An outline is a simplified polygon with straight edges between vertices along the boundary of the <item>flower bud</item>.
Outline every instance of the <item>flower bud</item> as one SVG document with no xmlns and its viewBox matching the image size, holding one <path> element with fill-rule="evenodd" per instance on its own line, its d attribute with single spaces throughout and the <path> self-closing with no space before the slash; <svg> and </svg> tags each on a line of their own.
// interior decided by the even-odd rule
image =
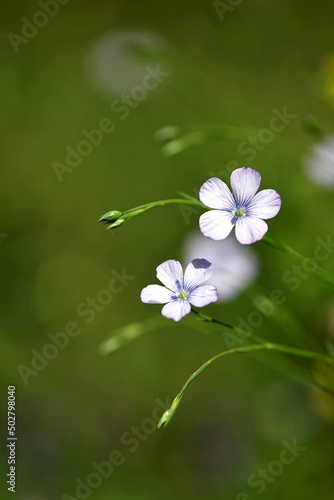
<svg viewBox="0 0 334 500">
<path fill-rule="evenodd" d="M 320 124 L 316 116 L 315 116 L 311 114 L 308 114 L 303 117 L 303 124 L 306 130 L 310 133 L 314 133 L 318 134 L 321 133 L 321 129 Z"/>
<path fill-rule="evenodd" d="M 122 216 L 122 212 L 115 210 L 111 211 L 110 211 L 104 214 L 98 221 L 99 222 L 111 223 L 116 221 Z"/>
<path fill-rule="evenodd" d="M 154 137 L 155 141 L 158 142 L 164 143 L 174 139 L 181 133 L 181 131 L 178 126 L 172 125 L 171 125 L 163 127 L 155 132 Z"/>
<path fill-rule="evenodd" d="M 107 225 L 107 228 L 106 229 L 108 230 L 119 227 L 121 225 L 125 222 L 125 219 L 119 219 L 117 220 L 111 224 Z"/>
</svg>

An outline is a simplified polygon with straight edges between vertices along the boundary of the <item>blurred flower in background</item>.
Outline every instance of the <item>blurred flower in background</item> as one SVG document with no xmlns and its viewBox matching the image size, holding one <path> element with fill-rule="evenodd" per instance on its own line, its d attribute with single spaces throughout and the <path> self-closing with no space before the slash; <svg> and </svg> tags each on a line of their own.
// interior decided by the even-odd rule
<svg viewBox="0 0 334 500">
<path fill-rule="evenodd" d="M 330 189 L 334 189 L 334 133 L 326 137 L 320 142 L 314 144 L 311 151 L 303 160 L 303 165 L 308 175 L 315 183 Z"/>
<path fill-rule="evenodd" d="M 99 38 L 92 46 L 88 52 L 84 62 L 87 79 L 95 89 L 108 97 L 114 97 L 123 93 L 130 93 L 136 85 L 141 85 L 147 73 L 147 66 L 156 69 L 158 66 L 161 71 L 170 73 L 171 69 L 170 65 L 166 60 L 165 56 L 167 45 L 166 41 L 159 35 L 148 31 L 140 30 L 116 30 L 108 33 Z M 150 97 L 154 92 L 149 92 Z M 166 78 L 163 82 L 165 86 Z"/>
<path fill-rule="evenodd" d="M 227 239 L 220 241 L 211 240 L 196 232 L 189 235 L 184 244 L 183 251 L 184 261 L 188 262 L 196 258 L 204 258 L 210 261 L 213 266 L 213 274 L 208 283 L 215 285 L 218 291 L 218 301 L 222 302 L 226 302 L 231 300 L 238 296 L 242 290 L 251 284 L 257 278 L 259 271 L 259 261 L 257 256 L 253 250 L 237 243 L 234 236 L 229 236 Z"/>
<path fill-rule="evenodd" d="M 334 54 L 332 53 L 325 58 L 320 70 L 317 74 L 314 82 L 317 95 L 318 93 L 323 98 L 334 108 Z"/>
<path fill-rule="evenodd" d="M 331 298 L 319 312 L 317 328 L 320 334 L 321 338 L 327 349 L 328 354 L 334 357 L 334 298 Z M 325 392 L 314 387 L 310 392 L 311 401 L 317 413 L 327 420 L 333 423 L 334 421 L 334 401 L 333 394 L 326 394 Z M 325 387 L 332 389 L 334 386 L 334 373 L 332 368 L 316 362 L 313 367 L 313 376 L 317 383 Z"/>
</svg>

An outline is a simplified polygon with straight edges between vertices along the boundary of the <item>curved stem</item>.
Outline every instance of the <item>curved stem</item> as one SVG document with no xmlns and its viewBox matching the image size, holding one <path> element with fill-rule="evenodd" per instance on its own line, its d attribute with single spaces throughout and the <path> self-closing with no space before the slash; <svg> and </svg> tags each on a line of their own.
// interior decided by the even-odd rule
<svg viewBox="0 0 334 500">
<path fill-rule="evenodd" d="M 334 363 L 334 357 L 329 356 L 311 351 L 296 348 L 282 345 L 270 342 L 270 343 L 264 339 L 249 332 L 241 328 L 235 327 L 217 319 L 204 315 L 200 313 L 192 308 L 191 311 L 201 318 L 204 321 L 219 324 L 235 332 L 236 333 L 240 333 L 245 336 L 257 342 L 262 345 L 271 345 L 271 349 L 279 352 L 283 352 L 289 354 L 312 359 L 329 363 Z"/>
<path fill-rule="evenodd" d="M 264 317 L 270 321 L 280 329 L 280 331 L 288 334 L 289 340 L 293 338 L 298 343 L 302 343 L 301 348 L 317 350 L 318 343 L 314 341 L 312 337 L 306 334 L 306 331 L 304 326 L 294 313 L 287 305 L 285 301 L 278 304 L 270 297 L 270 292 L 263 286 L 257 283 L 255 283 L 244 291 L 245 296 L 249 298 L 255 307 Z"/>
<path fill-rule="evenodd" d="M 290 256 L 294 257 L 298 260 L 303 263 L 310 261 L 310 259 L 305 257 L 291 247 L 278 237 L 268 233 L 263 237 L 262 241 L 273 248 L 277 250 Z M 316 274 L 319 279 L 326 284 L 334 288 L 334 276 L 330 273 L 318 266 L 318 263 L 316 263 L 316 267 L 309 272 Z M 314 259 L 311 260 L 313 264 Z"/>
<path fill-rule="evenodd" d="M 276 346 L 275 350 L 277 351 L 277 360 L 273 359 L 272 358 L 268 364 L 266 357 L 262 359 L 262 363 L 275 369 L 282 373 L 287 374 L 300 383 L 308 385 L 317 386 L 326 392 L 330 392 L 330 390 L 326 387 L 319 386 L 312 377 L 308 378 L 306 368 L 290 355 L 303 352 L 305 355 L 300 357 L 307 357 L 319 360 L 320 361 L 334 359 L 334 355 L 332 358 L 316 352 L 312 350 L 306 349 L 302 350 L 270 342 L 272 346 Z M 261 345 L 268 344 L 268 340 L 259 337 L 244 329 L 236 327 L 215 318 L 212 318 L 192 309 L 192 312 L 197 315 L 202 322 L 217 324 L 223 326 L 224 329 L 232 331 L 235 335 L 231 338 L 225 339 L 228 349 L 234 348 L 234 341 L 240 344 L 248 338 L 260 344 Z M 221 335 L 216 330 L 215 334 Z M 304 353 L 309 353 L 308 356 Z M 334 392 L 332 394 L 334 397 Z"/>
<path fill-rule="evenodd" d="M 107 229 L 112 229 L 117 227 L 124 223 L 126 220 L 139 215 L 154 208 L 162 207 L 170 204 L 185 205 L 189 205 L 206 211 L 211 209 L 195 198 L 191 196 L 181 193 L 185 198 L 175 199 L 160 200 L 135 207 L 124 212 L 117 212 L 121 215 L 111 221 L 102 217 L 100 221 L 110 224 Z M 303 263 L 309 260 L 292 248 L 279 238 L 269 233 L 267 233 L 262 240 L 263 242 L 279 251 L 294 257 Z M 316 263 L 316 267 L 310 271 L 316 275 L 324 283 L 334 288 L 334 276 L 323 269 Z"/>
<path fill-rule="evenodd" d="M 191 307 L 191 311 L 199 317 L 202 321 L 217 324 L 222 326 L 232 331 L 237 334 L 241 334 L 244 337 L 246 337 L 259 343 L 262 344 L 266 343 L 267 341 L 256 335 L 248 331 L 241 328 L 237 327 L 234 326 L 212 317 L 203 314 L 192 308 Z"/>
<path fill-rule="evenodd" d="M 210 209 L 207 207 L 198 200 L 194 198 L 190 198 L 186 199 L 180 198 L 182 199 L 173 199 L 161 200 L 141 205 L 133 208 L 126 211 L 122 213 L 122 219 L 132 218 L 154 208 L 162 207 L 167 205 L 174 204 L 183 204 L 195 206 L 206 210 Z"/>
<path fill-rule="evenodd" d="M 158 423 L 158 428 L 165 427 L 170 422 L 176 411 L 189 384 L 197 378 L 210 364 L 224 356 L 232 354 L 247 353 L 264 350 L 272 350 L 282 352 L 301 357 L 314 359 L 328 363 L 334 363 L 334 358 L 319 354 L 303 350 L 280 345 L 268 342 L 258 345 L 253 345 L 231 349 L 222 352 L 214 356 L 203 364 L 188 378 L 183 386 L 172 402 L 171 407 L 163 414 Z"/>
</svg>

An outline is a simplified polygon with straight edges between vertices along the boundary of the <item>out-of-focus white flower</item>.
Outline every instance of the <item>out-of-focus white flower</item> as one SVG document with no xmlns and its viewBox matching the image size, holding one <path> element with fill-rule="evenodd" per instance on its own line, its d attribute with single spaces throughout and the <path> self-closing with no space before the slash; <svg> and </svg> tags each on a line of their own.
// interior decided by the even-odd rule
<svg viewBox="0 0 334 500">
<path fill-rule="evenodd" d="M 136 86 L 143 85 L 143 81 L 147 78 L 147 67 L 155 68 L 159 66 L 161 71 L 166 71 L 170 72 L 170 67 L 166 62 L 163 54 L 166 50 L 167 44 L 163 38 L 157 34 L 142 30 L 129 30 L 124 29 L 110 32 L 105 34 L 94 43 L 88 52 L 85 59 L 85 69 L 87 78 L 94 88 L 103 93 L 109 97 L 113 97 L 123 94 L 130 94 Z M 147 93 L 151 96 L 154 92 Z"/>
<path fill-rule="evenodd" d="M 312 180 L 316 183 L 329 189 L 334 189 L 334 134 L 331 134 L 313 146 L 311 152 L 304 158 L 303 163 L 307 173 Z"/>
<path fill-rule="evenodd" d="M 233 235 L 224 240 L 218 241 L 214 241 L 205 237 L 200 233 L 196 232 L 189 235 L 184 244 L 184 260 L 188 262 L 196 257 L 208 259 L 213 264 L 213 272 L 212 276 L 208 282 L 216 287 L 218 291 L 218 301 L 225 302 L 232 300 L 246 287 L 252 283 L 257 277 L 259 269 L 259 261 L 255 252 L 249 248 L 239 244 L 235 239 Z"/>
</svg>

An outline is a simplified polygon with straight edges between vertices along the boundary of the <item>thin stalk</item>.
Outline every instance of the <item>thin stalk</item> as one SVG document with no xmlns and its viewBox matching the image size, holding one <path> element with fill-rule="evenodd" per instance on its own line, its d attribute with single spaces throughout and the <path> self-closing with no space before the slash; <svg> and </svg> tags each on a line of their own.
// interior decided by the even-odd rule
<svg viewBox="0 0 334 500">
<path fill-rule="evenodd" d="M 205 322 L 213 323 L 218 324 L 238 334 L 238 333 L 251 340 L 255 341 L 261 345 L 266 345 L 270 344 L 275 351 L 282 352 L 289 354 L 293 354 L 297 355 L 301 357 L 308 358 L 329 363 L 334 363 L 334 357 L 329 356 L 319 353 L 307 350 L 286 346 L 270 342 L 270 343 L 264 339 L 248 331 L 238 327 L 229 324 L 215 318 L 210 317 L 203 314 L 199 312 L 192 308 L 191 311 L 195 314 L 201 319 Z"/>
<path fill-rule="evenodd" d="M 250 288 L 246 289 L 244 293 L 246 297 L 250 298 L 253 304 L 259 312 L 263 314 L 264 317 L 275 325 L 280 331 L 288 333 L 290 340 L 292 336 L 297 343 L 302 343 L 302 347 L 306 349 L 315 349 L 319 346 L 315 341 L 311 342 L 312 338 L 308 335 L 306 337 L 306 330 L 302 324 L 292 311 L 284 302 L 279 304 L 272 300 L 269 292 L 264 287 L 254 283 Z M 270 311 L 266 310 L 266 302 L 271 309 Z"/>
<path fill-rule="evenodd" d="M 267 342 L 266 340 L 248 331 L 238 327 L 231 325 L 220 320 L 203 314 L 192 308 L 191 311 L 199 317 L 202 321 L 217 324 L 222 326 L 232 331 L 237 334 L 241 334 L 241 335 L 261 344 L 263 344 Z"/>
<path fill-rule="evenodd" d="M 334 363 L 334 358 L 329 357 L 318 353 L 314 353 L 300 349 L 289 347 L 267 342 L 260 345 L 253 345 L 231 349 L 222 352 L 214 356 L 203 364 L 190 376 L 174 399 L 169 409 L 163 414 L 158 423 L 158 428 L 166 427 L 174 415 L 178 407 L 189 384 L 195 380 L 210 364 L 224 356 L 241 353 L 252 353 L 258 351 L 268 350 L 281 352 L 300 357 L 311 359 L 328 363 Z"/>
<path fill-rule="evenodd" d="M 286 254 L 295 258 L 301 262 L 304 263 L 309 260 L 279 238 L 269 233 L 268 233 L 263 237 L 262 241 L 276 250 Z M 334 288 L 334 276 L 320 267 L 316 262 L 316 267 L 311 272 L 315 274 L 322 282 Z"/>
<path fill-rule="evenodd" d="M 126 211 L 122 215 L 122 219 L 125 219 L 134 217 L 152 209 L 155 208 L 161 207 L 172 204 L 183 204 L 195 206 L 206 210 L 210 209 L 207 207 L 198 200 L 194 199 L 180 199 L 174 199 L 160 200 L 155 202 L 151 202 L 146 204 L 135 207 Z"/>
<path fill-rule="evenodd" d="M 152 209 L 168 205 L 175 204 L 180 205 L 180 204 L 193 206 L 202 209 L 206 211 L 211 209 L 195 198 L 181 193 L 186 198 L 176 199 L 159 200 L 135 207 L 124 212 L 117 212 L 117 216 L 108 218 L 106 214 L 98 220 L 109 224 L 107 229 L 112 229 L 120 226 L 128 219 L 132 218 Z M 279 238 L 269 233 L 268 233 L 263 237 L 262 241 L 273 248 L 295 258 L 303 263 L 309 260 Z M 334 276 L 318 266 L 317 262 L 315 267 L 311 272 L 315 274 L 322 282 L 334 288 Z"/>
<path fill-rule="evenodd" d="M 334 391 L 332 391 L 326 387 L 321 387 L 311 378 L 305 376 L 305 373 L 301 374 L 301 370 L 305 372 L 305 367 L 294 359 L 289 356 L 284 355 L 282 349 L 285 348 L 289 349 L 289 353 L 286 350 L 285 354 L 293 354 L 291 350 L 294 347 L 288 347 L 272 342 L 269 343 L 280 348 L 275 350 L 277 351 L 277 360 L 279 364 L 272 358 L 269 364 L 264 357 L 262 363 L 275 369 L 282 373 L 287 374 L 295 380 L 300 383 L 313 386 L 318 385 L 323 391 L 331 393 L 334 397 Z M 235 338 L 237 342 L 241 342 L 247 338 L 256 342 L 262 345 L 268 344 L 268 341 L 241 328 L 233 326 L 220 320 L 202 314 L 192 308 L 192 312 L 198 316 L 203 322 L 220 325 L 236 334 Z M 310 353 L 309 357 L 317 358 L 318 354 L 314 351 L 297 349 L 295 352 L 308 352 Z M 327 359 L 334 359 L 334 356 L 327 356 Z M 215 334 L 221 336 L 220 332 L 214 331 Z M 232 346 L 227 346 L 230 350 Z M 295 374 L 297 369 L 298 375 Z M 325 355 L 319 354 L 321 357 Z"/>
</svg>

